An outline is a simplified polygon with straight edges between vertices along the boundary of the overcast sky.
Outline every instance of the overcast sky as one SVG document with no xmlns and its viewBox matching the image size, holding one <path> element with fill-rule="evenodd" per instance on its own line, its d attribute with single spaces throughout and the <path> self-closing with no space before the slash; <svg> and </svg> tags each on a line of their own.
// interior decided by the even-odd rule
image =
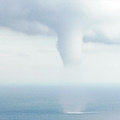
<svg viewBox="0 0 120 120">
<path fill-rule="evenodd" d="M 69 1 L 51 0 L 52 1 L 44 0 L 10 0 L 0 0 L 0 84 L 53 84 L 94 84 L 116 84 L 120 83 L 120 73 L 119 75 L 120 67 L 120 21 L 120 1 L 116 0 L 73 0 Z M 72 65 L 67 68 L 63 65 L 64 60 L 66 62 L 71 57 L 75 58 L 71 60 L 78 59 L 75 62 L 79 60 L 77 67 Z M 65 51 L 65 44 L 69 42 L 64 42 L 66 38 L 72 39 L 71 41 L 72 45 L 70 47 L 71 50 Z M 78 39 L 74 45 L 74 37 Z M 67 56 L 65 53 L 70 54 L 71 56 Z M 75 49 L 79 47 L 81 49 Z M 71 35 L 73 32 L 73 36 Z"/>
</svg>

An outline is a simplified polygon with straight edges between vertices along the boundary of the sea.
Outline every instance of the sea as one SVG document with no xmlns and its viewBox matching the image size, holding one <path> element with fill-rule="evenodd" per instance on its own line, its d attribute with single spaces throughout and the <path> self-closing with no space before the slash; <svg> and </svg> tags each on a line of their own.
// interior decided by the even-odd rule
<svg viewBox="0 0 120 120">
<path fill-rule="evenodd" d="M 0 86 L 0 120 L 120 120 L 120 87 L 118 86 L 95 86 L 97 85 L 89 86 L 90 85 L 79 86 L 69 85 L 71 86 L 61 85 L 55 85 L 51 86 L 47 85 L 35 85 L 31 86 L 23 85 L 25 86 L 15 85 L 11 85 L 7 86 Z"/>
</svg>

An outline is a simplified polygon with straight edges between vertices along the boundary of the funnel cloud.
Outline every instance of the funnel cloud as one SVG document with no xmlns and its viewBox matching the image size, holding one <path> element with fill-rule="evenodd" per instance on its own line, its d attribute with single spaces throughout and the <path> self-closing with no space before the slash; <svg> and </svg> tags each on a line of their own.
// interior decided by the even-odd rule
<svg viewBox="0 0 120 120">
<path fill-rule="evenodd" d="M 82 36 L 80 30 L 76 28 L 71 28 L 69 29 L 64 31 L 64 30 L 60 33 L 58 33 L 58 50 L 61 56 L 64 63 L 64 65 L 74 64 L 79 63 L 80 58 L 82 49 Z"/>
</svg>

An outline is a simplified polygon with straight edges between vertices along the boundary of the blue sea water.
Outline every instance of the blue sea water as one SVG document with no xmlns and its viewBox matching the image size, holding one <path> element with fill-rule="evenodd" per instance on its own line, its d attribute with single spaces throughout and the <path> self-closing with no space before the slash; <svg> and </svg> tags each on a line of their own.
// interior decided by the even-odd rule
<svg viewBox="0 0 120 120">
<path fill-rule="evenodd" d="M 0 89 L 0 120 L 120 120 L 120 93 L 119 95 L 120 88 L 118 87 L 93 87 L 95 86 L 90 87 L 86 86 L 87 87 L 75 86 L 1 86 Z"/>
</svg>

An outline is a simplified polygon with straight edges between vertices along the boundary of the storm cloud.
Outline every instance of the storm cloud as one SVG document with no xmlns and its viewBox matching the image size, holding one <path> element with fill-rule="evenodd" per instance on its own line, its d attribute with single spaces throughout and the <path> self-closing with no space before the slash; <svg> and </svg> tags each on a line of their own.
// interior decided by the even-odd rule
<svg viewBox="0 0 120 120">
<path fill-rule="evenodd" d="M 50 35 L 57 36 L 58 38 L 57 48 L 62 58 L 65 65 L 68 64 L 73 64 L 78 62 L 80 58 L 82 50 L 82 42 L 101 42 L 107 44 L 119 43 L 120 41 L 120 21 L 120 16 L 119 18 L 120 10 L 120 1 L 116 0 L 77 0 L 66 1 L 54 0 L 49 1 L 47 0 L 37 0 L 35 1 L 31 0 L 27 1 L 21 0 L 1 0 L 0 3 L 0 26 L 3 27 L 7 27 L 26 34 L 33 35 Z"/>
</svg>

